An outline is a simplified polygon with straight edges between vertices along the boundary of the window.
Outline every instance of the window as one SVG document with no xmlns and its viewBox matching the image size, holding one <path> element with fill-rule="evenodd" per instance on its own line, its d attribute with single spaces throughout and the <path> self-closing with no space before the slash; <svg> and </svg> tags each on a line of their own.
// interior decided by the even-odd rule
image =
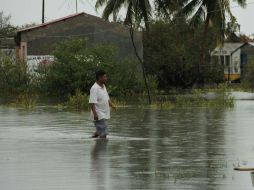
<svg viewBox="0 0 254 190">
<path fill-rule="evenodd" d="M 247 64 L 247 59 L 248 61 L 247 55 L 248 54 L 244 53 L 242 54 L 241 55 L 241 65 L 243 65 Z"/>
<path fill-rule="evenodd" d="M 226 57 L 226 66 L 229 66 L 230 64 L 230 56 L 226 56 L 225 59 Z"/>
</svg>

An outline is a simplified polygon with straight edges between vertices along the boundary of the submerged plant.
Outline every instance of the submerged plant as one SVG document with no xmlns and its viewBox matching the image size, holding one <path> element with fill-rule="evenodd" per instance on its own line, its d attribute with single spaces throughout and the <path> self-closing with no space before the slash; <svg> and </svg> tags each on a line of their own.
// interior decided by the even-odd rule
<svg viewBox="0 0 254 190">
<path fill-rule="evenodd" d="M 222 84 L 224 85 L 219 85 L 218 88 L 214 89 L 193 89 L 189 95 L 177 95 L 176 98 L 176 102 L 175 100 L 176 107 L 184 107 L 188 106 L 201 107 L 217 107 L 219 108 L 224 107 L 228 107 L 230 108 L 234 106 L 235 100 L 233 96 L 231 94 L 230 90 L 227 85 Z"/>
<path fill-rule="evenodd" d="M 159 109 L 163 110 L 167 109 L 171 109 L 175 107 L 175 105 L 172 101 L 166 100 L 168 101 L 155 101 L 150 107 L 155 109 Z"/>
<path fill-rule="evenodd" d="M 87 110 L 88 108 L 88 98 L 87 94 L 83 93 L 82 93 L 80 89 L 77 89 L 74 95 L 69 97 L 68 101 L 65 104 L 67 108 L 78 110 Z"/>
<path fill-rule="evenodd" d="M 23 94 L 25 95 L 18 95 L 16 98 L 14 103 L 9 104 L 10 106 L 15 107 L 19 107 L 29 110 L 35 108 L 36 104 L 36 100 L 35 97 L 27 94 Z"/>
<path fill-rule="evenodd" d="M 114 104 L 116 107 L 127 107 L 127 102 L 124 100 L 119 99 L 115 98 L 111 98 L 111 100 Z"/>
</svg>

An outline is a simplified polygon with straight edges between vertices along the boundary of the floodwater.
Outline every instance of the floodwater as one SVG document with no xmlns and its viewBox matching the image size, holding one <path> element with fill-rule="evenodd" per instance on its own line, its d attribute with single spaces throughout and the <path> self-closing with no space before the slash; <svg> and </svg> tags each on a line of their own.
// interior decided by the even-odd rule
<svg viewBox="0 0 254 190">
<path fill-rule="evenodd" d="M 253 190 L 250 172 L 239 172 L 233 170 L 234 166 L 254 167 L 254 101 L 246 100 L 238 100 L 234 109 L 196 109 L 192 108 L 165 110 L 142 109 L 133 107 L 121 109 L 112 114 L 112 118 L 108 124 L 110 134 L 108 140 L 96 140 L 88 138 L 94 130 L 92 123 L 88 120 L 89 112 L 78 113 L 59 111 L 45 107 L 39 107 L 32 111 L 26 111 L 14 108 L 0 107 L 0 190 L 106 190 L 143 189 L 230 190 Z"/>
</svg>

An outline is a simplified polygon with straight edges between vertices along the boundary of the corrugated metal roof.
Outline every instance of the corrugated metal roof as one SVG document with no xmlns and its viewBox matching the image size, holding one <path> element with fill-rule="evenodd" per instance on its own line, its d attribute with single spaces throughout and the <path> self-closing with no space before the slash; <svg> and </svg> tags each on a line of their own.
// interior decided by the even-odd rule
<svg viewBox="0 0 254 190">
<path fill-rule="evenodd" d="M 214 51 L 223 51 L 232 52 L 244 45 L 246 43 L 224 43 L 224 44 L 221 48 L 220 46 L 216 47 Z"/>
<path fill-rule="evenodd" d="M 31 30 L 38 28 L 44 27 L 48 25 L 63 21 L 68 19 L 82 15 L 83 15 L 87 14 L 83 12 L 81 13 L 71 15 L 58 19 L 52 20 L 52 21 L 41 24 L 34 26 L 18 30 L 17 32 L 23 32 Z"/>
<path fill-rule="evenodd" d="M 254 42 L 238 43 L 229 43 L 227 42 L 222 45 L 224 46 L 219 46 L 214 49 L 211 53 L 211 55 L 229 55 L 233 53 L 239 49 L 246 45 L 254 46 Z"/>
</svg>

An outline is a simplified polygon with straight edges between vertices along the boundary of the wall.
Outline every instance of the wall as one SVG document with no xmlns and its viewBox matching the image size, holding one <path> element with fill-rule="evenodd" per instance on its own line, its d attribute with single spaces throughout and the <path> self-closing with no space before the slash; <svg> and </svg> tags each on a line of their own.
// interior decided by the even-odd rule
<svg viewBox="0 0 254 190">
<path fill-rule="evenodd" d="M 83 37 L 88 39 L 88 45 L 95 43 L 107 43 L 114 44 L 119 48 L 119 57 L 127 56 L 135 58 L 134 50 L 131 41 L 128 28 L 123 26 L 119 24 L 106 22 L 99 18 L 91 15 L 84 14 L 74 17 L 42 27 L 21 33 L 21 42 L 27 42 L 27 55 L 51 55 L 54 48 L 56 44 L 70 37 Z M 141 57 L 143 56 L 142 47 L 142 36 L 141 32 L 135 34 L 137 48 L 139 53 Z"/>
<path fill-rule="evenodd" d="M 241 51 L 240 49 L 238 50 L 232 54 L 231 70 L 231 74 L 239 74 L 241 73 L 240 68 L 240 57 Z"/>
<path fill-rule="evenodd" d="M 247 60 L 248 58 L 247 62 L 252 61 L 254 61 L 254 46 L 253 46 L 249 44 L 245 45 L 245 46 L 241 48 L 241 53 L 243 54 L 247 54 Z"/>
</svg>

